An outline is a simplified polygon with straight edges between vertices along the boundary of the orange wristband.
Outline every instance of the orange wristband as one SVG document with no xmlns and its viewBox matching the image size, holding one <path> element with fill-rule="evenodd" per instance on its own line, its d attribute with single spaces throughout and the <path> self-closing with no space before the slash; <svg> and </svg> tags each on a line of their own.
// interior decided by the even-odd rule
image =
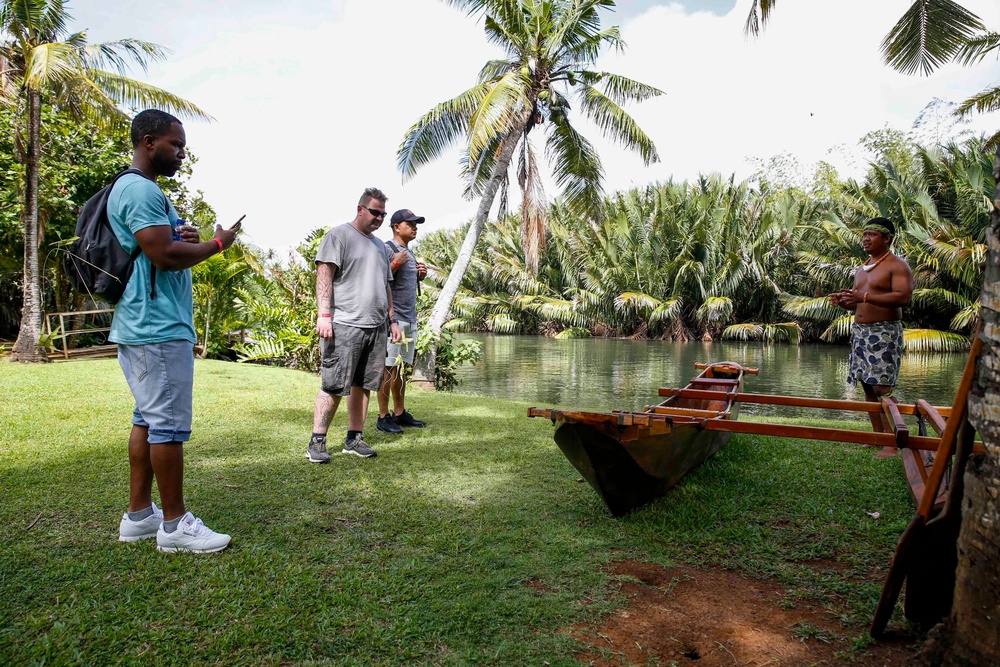
<svg viewBox="0 0 1000 667">
<path fill-rule="evenodd" d="M 224 250 L 223 244 L 220 238 L 213 238 L 213 241 L 217 244 L 219 249 L 219 253 L 222 253 Z"/>
</svg>

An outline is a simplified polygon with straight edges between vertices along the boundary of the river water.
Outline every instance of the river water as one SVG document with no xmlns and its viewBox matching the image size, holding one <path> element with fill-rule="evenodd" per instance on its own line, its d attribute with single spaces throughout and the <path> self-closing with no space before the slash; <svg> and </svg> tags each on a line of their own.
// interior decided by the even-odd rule
<svg viewBox="0 0 1000 667">
<path fill-rule="evenodd" d="M 481 341 L 484 352 L 478 364 L 460 369 L 458 392 L 525 401 L 539 407 L 577 408 L 604 411 L 614 409 L 639 409 L 660 402 L 658 387 L 683 387 L 696 373 L 695 362 L 734 361 L 746 366 L 759 368 L 759 375 L 746 377 L 744 391 L 756 393 L 863 400 L 863 393 L 846 384 L 848 346 L 823 345 L 769 345 L 733 343 L 682 343 L 598 338 L 563 340 L 532 336 L 506 336 L 483 334 L 464 334 L 460 337 Z M 894 397 L 903 404 L 923 398 L 934 405 L 951 406 L 967 357 L 963 354 L 909 354 L 904 357 Z M 859 419 L 859 414 L 746 404 L 740 406 L 743 414 Z"/>
</svg>

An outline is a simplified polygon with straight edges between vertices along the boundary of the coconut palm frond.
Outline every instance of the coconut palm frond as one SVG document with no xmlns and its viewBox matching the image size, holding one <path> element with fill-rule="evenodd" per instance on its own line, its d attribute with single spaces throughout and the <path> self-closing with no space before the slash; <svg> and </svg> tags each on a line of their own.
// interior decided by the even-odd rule
<svg viewBox="0 0 1000 667">
<path fill-rule="evenodd" d="M 650 165 L 660 160 L 652 141 L 628 113 L 612 100 L 595 87 L 582 85 L 581 109 L 588 118 L 597 125 L 607 138 L 639 153 L 645 165 Z"/>
<path fill-rule="evenodd" d="M 744 27 L 744 33 L 745 37 L 757 37 L 763 30 L 766 26 L 770 18 L 771 12 L 777 0 L 753 0 Z"/>
<path fill-rule="evenodd" d="M 974 301 L 966 306 L 953 317 L 948 327 L 953 331 L 974 330 L 979 321 L 981 309 L 981 305 L 979 301 Z"/>
<path fill-rule="evenodd" d="M 482 103 L 492 87 L 489 83 L 481 83 L 450 100 L 437 105 L 417 121 L 407 132 L 397 152 L 397 167 L 406 179 L 412 177 L 420 167 L 432 161 L 436 158 L 468 131 L 469 120 Z"/>
<path fill-rule="evenodd" d="M 916 0 L 885 38 L 881 48 L 886 63 L 892 68 L 905 74 L 921 73 L 927 75 L 953 59 L 976 34 L 986 30 L 980 18 L 952 0 Z"/>
<path fill-rule="evenodd" d="M 968 66 L 981 62 L 991 51 L 1000 50 L 1000 33 L 996 32 L 987 32 L 968 39 L 960 50 L 955 59 L 963 66 Z"/>
<path fill-rule="evenodd" d="M 806 297 L 790 295 L 781 300 L 781 309 L 792 316 L 820 321 L 831 321 L 844 313 L 841 308 L 831 305 L 828 296 L 814 297 Z"/>
<path fill-rule="evenodd" d="M 947 332 L 930 329 L 904 329 L 904 347 L 907 352 L 956 352 L 967 351 L 971 346 L 969 339 L 965 336 L 952 332 Z"/>
<path fill-rule="evenodd" d="M 701 324 L 705 326 L 715 326 L 723 324 L 732 316 L 733 310 L 733 300 L 727 297 L 710 296 L 700 305 L 696 312 L 696 320 Z"/>
<path fill-rule="evenodd" d="M 801 341 L 803 334 L 801 327 L 795 322 L 786 322 L 784 323 L 767 324 L 763 325 L 763 341 L 770 342 L 783 341 L 797 344 Z"/>
<path fill-rule="evenodd" d="M 853 314 L 848 314 L 840 317 L 833 321 L 824 331 L 820 336 L 820 339 L 829 342 L 836 342 L 850 338 L 851 327 L 855 318 Z"/>
<path fill-rule="evenodd" d="M 650 314 L 648 320 L 651 325 L 672 321 L 680 317 L 682 302 L 680 298 L 669 298 L 661 302 Z"/>
<path fill-rule="evenodd" d="M 498 313 L 490 315 L 487 319 L 487 323 L 489 330 L 498 333 L 513 333 L 517 331 L 518 327 L 518 322 L 507 313 Z"/>
<path fill-rule="evenodd" d="M 741 323 L 728 326 L 723 330 L 721 336 L 723 340 L 734 340 L 738 341 L 763 340 L 764 332 L 764 327 L 755 323 Z"/>
</svg>

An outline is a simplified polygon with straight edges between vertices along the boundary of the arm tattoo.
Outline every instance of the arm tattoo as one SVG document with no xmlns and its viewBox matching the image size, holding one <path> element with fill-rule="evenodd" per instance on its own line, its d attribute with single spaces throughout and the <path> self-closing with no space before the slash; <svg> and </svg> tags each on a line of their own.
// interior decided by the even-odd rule
<svg viewBox="0 0 1000 667">
<path fill-rule="evenodd" d="M 317 269 L 316 288 L 317 304 L 319 312 L 332 309 L 333 303 L 333 287 L 332 282 L 335 269 L 333 265 L 326 263 L 319 263 Z"/>
</svg>

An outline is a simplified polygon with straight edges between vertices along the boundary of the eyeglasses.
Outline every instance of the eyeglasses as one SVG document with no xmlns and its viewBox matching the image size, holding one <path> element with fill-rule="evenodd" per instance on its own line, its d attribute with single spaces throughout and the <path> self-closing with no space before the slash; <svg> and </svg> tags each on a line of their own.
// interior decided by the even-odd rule
<svg viewBox="0 0 1000 667">
<path fill-rule="evenodd" d="M 361 205 L 361 207 L 368 211 L 372 215 L 377 218 L 383 218 L 387 215 L 387 211 L 374 209 Z"/>
</svg>

